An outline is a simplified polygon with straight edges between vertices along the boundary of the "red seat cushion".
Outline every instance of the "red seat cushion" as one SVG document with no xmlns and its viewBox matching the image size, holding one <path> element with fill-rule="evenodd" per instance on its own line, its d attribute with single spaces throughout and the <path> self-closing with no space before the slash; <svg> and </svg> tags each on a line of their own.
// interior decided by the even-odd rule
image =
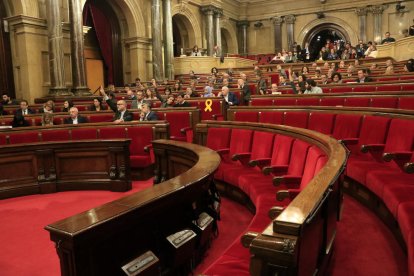
<svg viewBox="0 0 414 276">
<path fill-rule="evenodd" d="M 272 106 L 274 101 L 272 98 L 252 98 L 251 101 L 251 106 Z"/>
<path fill-rule="evenodd" d="M 326 98 L 321 98 L 320 102 L 320 106 L 343 106 L 344 104 L 344 98 L 340 97 L 333 98 L 325 97 Z"/>
<path fill-rule="evenodd" d="M 313 112 L 312 112 L 309 114 L 309 118 L 308 129 L 313 130 L 326 134 L 330 135 L 332 132 L 335 119 L 335 114 Z"/>
<path fill-rule="evenodd" d="M 97 130 L 94 128 L 73 128 L 71 132 L 72 136 L 72 140 L 82 140 L 93 139 L 97 139 Z"/>
<path fill-rule="evenodd" d="M 37 131 L 30 131 L 32 132 L 16 133 L 10 133 L 9 136 L 9 143 L 12 144 L 32 143 L 39 142 L 39 135 Z"/>
<path fill-rule="evenodd" d="M 380 179 L 383 183 L 383 190 L 382 197 L 383 201 L 389 210 L 394 216 L 396 219 L 398 216 L 398 209 L 400 204 L 406 202 L 410 201 L 414 201 L 414 178 L 413 180 L 414 174 L 407 177 L 402 173 L 398 174 L 390 175 L 395 178 L 390 180 L 392 181 L 387 183 L 385 179 L 384 180 Z M 389 181 L 389 176 L 385 178 Z"/>
<path fill-rule="evenodd" d="M 0 134 L 0 145 L 4 145 L 7 144 L 6 135 Z"/>
<path fill-rule="evenodd" d="M 214 150 L 225 149 L 229 148 L 230 139 L 231 131 L 233 129 L 227 128 L 210 128 L 208 129 L 206 146 L 209 148 Z"/>
<path fill-rule="evenodd" d="M 296 104 L 296 102 L 297 98 L 288 98 L 284 99 L 279 98 L 275 99 L 274 104 L 276 106 L 295 106 Z"/>
<path fill-rule="evenodd" d="M 90 123 L 103 122 L 111 122 L 114 116 L 113 114 L 109 113 L 106 113 L 102 114 L 96 114 L 90 115 L 88 120 Z"/>
<path fill-rule="evenodd" d="M 398 221 L 401 231 L 402 234 L 408 246 L 408 238 L 410 234 L 414 228 L 414 201 L 409 201 L 411 202 L 407 202 L 401 203 L 398 209 Z"/>
<path fill-rule="evenodd" d="M 370 106 L 370 98 L 366 97 L 347 97 L 344 102 L 344 106 L 359 107 L 366 107 Z"/>
<path fill-rule="evenodd" d="M 301 98 L 297 99 L 296 104 L 298 106 L 319 106 L 320 100 L 319 98 L 310 97 L 308 98 Z"/>
<path fill-rule="evenodd" d="M 286 113 L 285 111 L 285 116 L 284 125 L 285 125 L 302 128 L 307 128 L 308 123 L 308 119 L 309 113 L 307 112 L 293 112 L 287 111 Z"/>
<path fill-rule="evenodd" d="M 396 97 L 373 97 L 372 96 L 370 105 L 371 107 L 388 108 L 397 108 L 398 100 L 398 98 Z"/>
<path fill-rule="evenodd" d="M 115 126 L 111 127 L 104 127 L 99 129 L 99 138 L 102 139 L 109 139 L 126 138 L 126 134 L 125 127 L 121 126 Z"/>
<path fill-rule="evenodd" d="M 360 115 L 359 115 L 338 114 L 336 117 L 334 128 L 332 136 L 336 139 L 341 140 L 339 139 L 354 138 L 358 138 L 360 129 L 360 125 L 362 116 Z"/>
<path fill-rule="evenodd" d="M 240 111 L 238 112 L 234 112 L 234 121 L 251 122 L 258 122 L 258 112 L 256 111 Z"/>
<path fill-rule="evenodd" d="M 259 122 L 262 123 L 279 124 L 283 124 L 284 118 L 284 112 L 270 111 L 259 112 Z"/>
<path fill-rule="evenodd" d="M 398 107 L 401 109 L 414 110 L 414 97 L 400 97 Z"/>
<path fill-rule="evenodd" d="M 153 131 L 152 127 L 142 127 L 137 126 L 133 127 L 127 127 L 127 136 L 131 139 L 130 148 L 130 159 L 132 168 L 140 168 L 149 166 L 152 162 L 149 152 L 145 152 L 145 147 L 151 144 L 151 142 L 153 139 Z"/>
<path fill-rule="evenodd" d="M 185 128 L 192 127 L 191 116 L 191 112 L 165 112 L 165 120 L 169 121 L 170 127 L 170 139 L 174 140 L 185 141 L 186 141 L 186 137 L 185 134 L 181 133 L 181 129 Z"/>
<path fill-rule="evenodd" d="M 42 136 L 42 140 L 45 141 L 66 141 L 70 140 L 69 130 L 43 130 L 41 134 Z"/>
</svg>

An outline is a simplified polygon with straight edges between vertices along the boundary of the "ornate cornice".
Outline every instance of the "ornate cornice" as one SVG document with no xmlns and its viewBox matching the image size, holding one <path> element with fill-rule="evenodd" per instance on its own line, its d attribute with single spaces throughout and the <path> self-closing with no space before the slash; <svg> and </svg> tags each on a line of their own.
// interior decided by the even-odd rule
<svg viewBox="0 0 414 276">
<path fill-rule="evenodd" d="M 382 14 L 383 12 L 387 7 L 386 5 L 378 5 L 376 6 L 372 6 L 371 9 L 370 9 L 373 14 Z"/>
<path fill-rule="evenodd" d="M 369 10 L 367 7 L 359 7 L 361 8 L 357 8 L 356 7 L 355 12 L 358 16 L 366 16 Z"/>
<path fill-rule="evenodd" d="M 249 27 L 250 23 L 250 22 L 246 20 L 241 20 L 243 21 L 237 21 L 236 25 L 237 27 L 241 27 L 246 26 L 244 27 Z"/>
<path fill-rule="evenodd" d="M 209 5 L 207 6 L 203 6 L 200 8 L 202 13 L 206 14 L 207 15 L 213 15 L 213 14 L 219 17 L 219 16 L 223 15 L 223 9 L 215 7 L 216 6 Z"/>
</svg>

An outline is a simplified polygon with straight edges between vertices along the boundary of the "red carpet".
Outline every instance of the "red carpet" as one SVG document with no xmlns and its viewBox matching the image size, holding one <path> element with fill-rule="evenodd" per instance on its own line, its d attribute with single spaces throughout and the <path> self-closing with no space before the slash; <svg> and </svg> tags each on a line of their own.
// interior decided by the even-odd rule
<svg viewBox="0 0 414 276">
<path fill-rule="evenodd" d="M 48 232 L 43 229 L 46 225 L 58 220 L 89 209 L 131 193 L 144 189 L 152 185 L 152 180 L 144 182 L 134 182 L 133 190 L 127 193 L 117 193 L 102 191 L 81 191 L 21 197 L 0 201 L 0 276 L 31 275 L 60 275 L 59 262 L 53 243 L 49 239 Z M 328 275 L 340 276 L 345 275 L 407 275 L 407 258 L 386 226 L 372 213 L 351 198 L 346 197 L 341 221 L 338 226 L 335 254 L 332 260 Z M 244 230 L 250 222 L 252 216 L 243 206 L 223 198 L 222 205 L 222 219 L 219 223 L 220 234 L 218 238 L 214 240 L 203 262 L 196 269 L 194 274 L 196 275 L 202 272 L 223 253 L 226 249 Z"/>
</svg>

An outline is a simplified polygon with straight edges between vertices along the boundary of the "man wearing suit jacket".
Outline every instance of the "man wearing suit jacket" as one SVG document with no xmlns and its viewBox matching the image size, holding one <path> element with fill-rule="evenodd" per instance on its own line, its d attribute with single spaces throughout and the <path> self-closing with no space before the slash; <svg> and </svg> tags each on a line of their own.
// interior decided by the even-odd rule
<svg viewBox="0 0 414 276">
<path fill-rule="evenodd" d="M 115 113 L 113 120 L 113 122 L 118 124 L 119 123 L 126 121 L 132 121 L 133 119 L 133 113 L 127 110 L 127 105 L 125 100 L 118 100 L 116 104 L 110 99 L 109 98 L 102 87 L 101 85 L 100 91 L 106 102 Z"/>
<path fill-rule="evenodd" d="M 358 71 L 358 79 L 355 81 L 359 83 L 371 82 L 373 81 L 368 75 L 368 73 L 366 69 L 361 69 L 359 70 Z"/>
<path fill-rule="evenodd" d="M 77 108 L 75 107 L 71 107 L 69 111 L 70 115 L 70 117 L 64 119 L 64 124 L 77 124 L 86 123 L 88 122 L 86 118 L 79 115 L 79 112 Z"/>
<path fill-rule="evenodd" d="M 25 116 L 30 114 L 34 114 L 34 111 L 28 108 L 28 103 L 26 100 L 22 100 L 20 103 L 20 109 L 16 110 L 12 123 L 12 126 L 15 127 L 25 126 L 29 126 L 29 123 L 25 120 Z"/>
<path fill-rule="evenodd" d="M 158 120 L 158 116 L 157 115 L 155 112 L 151 111 L 151 108 L 148 103 L 144 103 L 142 106 L 141 112 L 145 113 L 144 114 L 144 116 L 140 118 L 140 121 L 153 121 Z"/>
<path fill-rule="evenodd" d="M 241 90 L 242 90 L 243 96 L 243 100 L 246 104 L 250 101 L 251 95 L 250 87 L 249 86 L 243 78 L 239 78 L 241 79 L 238 79 L 238 85 Z"/>
<path fill-rule="evenodd" d="M 239 101 L 234 93 L 230 92 L 229 93 L 229 89 L 227 86 L 223 86 L 222 89 L 222 90 L 218 95 L 218 97 L 222 97 L 225 100 L 227 108 L 229 106 L 235 106 L 239 105 Z"/>
</svg>

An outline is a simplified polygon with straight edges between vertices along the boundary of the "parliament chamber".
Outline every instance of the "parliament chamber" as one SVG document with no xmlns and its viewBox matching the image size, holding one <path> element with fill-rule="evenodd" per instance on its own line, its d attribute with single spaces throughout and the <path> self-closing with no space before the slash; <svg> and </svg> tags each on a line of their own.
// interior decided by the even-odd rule
<svg viewBox="0 0 414 276">
<path fill-rule="evenodd" d="M 180 0 L 5 0 L 0 2 L 0 88 L 2 95 L 0 106 L 0 234 L 0 275 L 322 275 L 414 275 L 414 1 L 283 0 L 274 2 L 259 0 L 188 1 Z"/>
</svg>

